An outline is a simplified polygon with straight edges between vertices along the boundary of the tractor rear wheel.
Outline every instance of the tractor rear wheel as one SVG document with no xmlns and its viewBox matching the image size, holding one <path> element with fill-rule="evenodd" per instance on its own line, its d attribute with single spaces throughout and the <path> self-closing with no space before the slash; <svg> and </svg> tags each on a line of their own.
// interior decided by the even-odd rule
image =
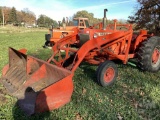
<svg viewBox="0 0 160 120">
<path fill-rule="evenodd" d="M 118 75 L 118 70 L 115 63 L 111 61 L 107 61 L 102 63 L 101 63 L 97 69 L 97 75 L 96 73 L 97 77 L 97 81 L 101 86 L 105 87 L 113 84 L 115 81 Z"/>
<path fill-rule="evenodd" d="M 154 36 L 156 37 L 152 37 L 145 41 L 143 41 L 141 45 L 137 54 L 138 65 L 142 70 L 152 72 L 157 72 L 160 68 L 160 37 Z"/>
</svg>

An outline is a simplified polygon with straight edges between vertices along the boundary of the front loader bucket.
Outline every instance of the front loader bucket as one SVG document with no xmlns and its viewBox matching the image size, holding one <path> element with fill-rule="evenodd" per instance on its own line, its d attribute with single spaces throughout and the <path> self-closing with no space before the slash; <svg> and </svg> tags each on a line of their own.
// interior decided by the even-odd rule
<svg viewBox="0 0 160 120">
<path fill-rule="evenodd" d="M 2 76 L 0 80 L 0 81 L 7 90 L 9 94 L 10 94 L 18 98 L 18 104 L 23 111 L 28 115 L 33 115 L 31 114 L 52 110 L 58 108 L 64 105 L 69 102 L 73 91 L 73 84 L 72 79 L 73 75 L 70 71 L 60 67 L 58 67 L 47 62 L 33 57 L 32 56 L 28 56 L 12 48 L 9 48 L 9 64 L 4 67 L 2 71 Z"/>
</svg>

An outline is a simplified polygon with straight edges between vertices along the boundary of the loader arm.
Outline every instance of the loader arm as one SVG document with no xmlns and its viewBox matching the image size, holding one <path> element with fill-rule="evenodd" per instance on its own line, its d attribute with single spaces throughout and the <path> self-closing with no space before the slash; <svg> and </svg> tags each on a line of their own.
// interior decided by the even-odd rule
<svg viewBox="0 0 160 120">
<path fill-rule="evenodd" d="M 132 32 L 133 31 L 125 32 L 126 33 L 120 32 L 119 31 L 108 35 L 102 36 L 97 37 L 99 38 L 94 38 L 90 40 L 89 40 L 84 44 L 81 47 L 77 52 L 73 62 L 71 71 L 74 72 L 77 68 L 79 65 L 83 60 L 87 54 L 91 51 L 95 49 L 101 50 L 102 46 L 107 44 L 110 43 L 115 42 L 115 40 L 117 41 L 121 38 L 126 37 L 124 36 L 129 36 L 129 40 L 128 38 L 129 43 L 131 42 Z M 116 54 L 112 53 L 109 51 L 108 50 L 108 54 L 111 54 L 118 57 Z M 126 52 L 127 52 L 126 55 L 129 51 L 129 46 L 128 44 L 128 48 Z M 127 58 L 129 56 L 125 56 L 125 55 L 123 56 Z M 126 62 L 126 58 L 125 61 L 123 62 Z"/>
<path fill-rule="evenodd" d="M 110 47 L 108 46 L 116 43 L 120 41 L 122 41 L 122 42 L 127 40 L 128 45 L 124 55 L 118 55 L 107 49 L 106 48 L 106 53 L 109 54 L 110 54 L 115 57 L 122 60 L 125 64 L 126 63 L 128 59 L 128 55 L 131 41 L 132 33 L 133 31 L 131 30 L 127 31 L 123 31 L 125 32 L 119 31 L 113 32 L 113 33 L 102 36 L 100 36 L 96 38 L 91 39 L 84 43 L 81 47 L 77 49 L 73 49 L 73 48 L 69 46 L 74 43 L 75 43 L 76 39 L 76 34 L 71 35 L 67 37 L 63 38 L 52 47 L 53 52 L 54 51 L 53 55 L 48 59 L 49 64 L 50 63 L 54 62 L 53 63 L 60 67 L 66 68 L 74 73 L 74 72 L 82 61 L 85 59 L 86 55 L 90 54 L 91 51 L 95 50 L 100 51 L 106 47 Z M 63 59 L 62 55 L 63 53 L 60 52 L 63 50 L 64 50 L 65 56 Z M 58 57 L 58 59 L 55 58 Z M 92 59 L 91 57 L 90 59 Z"/>
</svg>

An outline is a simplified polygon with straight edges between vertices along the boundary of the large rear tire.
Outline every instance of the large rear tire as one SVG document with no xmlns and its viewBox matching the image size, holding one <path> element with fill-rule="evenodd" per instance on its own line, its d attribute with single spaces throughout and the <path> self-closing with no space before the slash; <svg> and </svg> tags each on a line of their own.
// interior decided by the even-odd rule
<svg viewBox="0 0 160 120">
<path fill-rule="evenodd" d="M 143 41 L 137 53 L 138 66 L 143 70 L 146 71 L 153 72 L 157 72 L 160 68 L 160 37 L 155 36 L 153 37 L 152 37 L 145 41 Z"/>
<path fill-rule="evenodd" d="M 105 87 L 111 85 L 115 82 L 118 75 L 118 70 L 115 63 L 111 61 L 105 61 L 107 62 L 103 62 L 102 65 L 101 63 L 97 69 L 97 74 L 96 72 L 97 77 L 97 81 L 101 86 Z"/>
</svg>

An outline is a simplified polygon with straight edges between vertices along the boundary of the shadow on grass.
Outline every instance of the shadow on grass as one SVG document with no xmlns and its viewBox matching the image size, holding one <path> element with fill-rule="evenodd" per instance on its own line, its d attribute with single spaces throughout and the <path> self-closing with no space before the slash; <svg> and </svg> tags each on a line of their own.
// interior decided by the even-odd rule
<svg viewBox="0 0 160 120">
<path fill-rule="evenodd" d="M 49 108 L 46 100 L 46 96 L 44 92 L 41 92 L 41 100 L 40 99 L 37 101 L 42 101 L 40 103 L 42 104 L 36 104 L 37 98 L 38 93 L 37 93 L 33 91 L 31 91 L 27 92 L 29 91 L 25 92 L 25 96 L 24 99 L 19 99 L 16 103 L 12 110 L 13 112 L 13 116 L 14 120 L 43 120 L 49 118 L 50 118 L 50 112 L 42 112 L 45 110 L 49 111 Z"/>
<path fill-rule="evenodd" d="M 16 103 L 12 110 L 13 112 L 13 116 L 14 120 L 42 120 L 46 119 L 50 117 L 50 112 L 38 113 L 31 116 L 27 116 L 19 107 L 17 103 Z"/>
</svg>

